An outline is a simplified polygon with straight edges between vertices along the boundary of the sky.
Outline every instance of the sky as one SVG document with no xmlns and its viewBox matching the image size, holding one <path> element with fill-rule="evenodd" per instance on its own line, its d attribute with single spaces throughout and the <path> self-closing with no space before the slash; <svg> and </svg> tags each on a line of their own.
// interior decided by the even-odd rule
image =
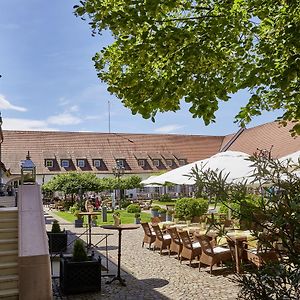
<svg viewBox="0 0 300 300">
<path fill-rule="evenodd" d="M 18 130 L 74 131 L 97 132 L 110 132 L 123 133 L 150 133 L 206 135 L 225 135 L 238 131 L 238 125 L 234 123 L 234 117 L 246 102 L 248 94 L 244 92 L 234 95 L 229 102 L 221 104 L 216 116 L 216 123 L 206 127 L 201 119 L 193 119 L 188 110 L 189 106 L 185 104 L 179 112 L 158 114 L 155 123 L 138 115 L 132 115 L 130 110 L 122 106 L 121 102 L 107 91 L 107 85 L 98 79 L 92 60 L 93 55 L 105 46 L 112 42 L 112 38 L 108 32 L 92 37 L 88 22 L 76 17 L 73 13 L 73 7 L 80 1 L 68 0 L 0 0 L 0 75 L 0 109 L 3 119 L 3 129 Z M 246 127 L 251 127 L 275 120 L 281 112 L 264 113 L 255 119 Z"/>
</svg>

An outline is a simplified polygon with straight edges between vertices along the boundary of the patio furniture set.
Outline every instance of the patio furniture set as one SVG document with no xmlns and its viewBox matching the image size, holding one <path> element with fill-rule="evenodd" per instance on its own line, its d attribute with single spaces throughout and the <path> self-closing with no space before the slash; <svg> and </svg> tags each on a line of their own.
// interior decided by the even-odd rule
<svg viewBox="0 0 300 300">
<path fill-rule="evenodd" d="M 184 259 L 188 259 L 191 266 L 193 260 L 197 259 L 199 262 L 199 272 L 202 265 L 210 266 L 210 275 L 212 272 L 213 266 L 221 264 L 222 267 L 224 262 L 229 261 L 233 261 L 237 273 L 242 273 L 242 262 L 250 262 L 260 269 L 267 261 L 274 260 L 278 260 L 277 254 L 273 251 L 269 249 L 262 249 L 256 242 L 250 231 L 236 230 L 229 229 L 228 233 L 224 236 L 220 238 L 215 230 L 204 229 L 200 224 L 194 224 L 190 225 L 184 224 L 173 224 L 170 221 L 166 226 L 166 222 L 160 223 L 142 223 L 144 234 L 142 245 L 148 244 L 150 249 L 154 250 L 159 249 L 161 256 L 165 250 L 170 255 L 175 253 L 181 264 Z M 252 243 L 257 244 L 256 247 L 250 247 Z"/>
</svg>

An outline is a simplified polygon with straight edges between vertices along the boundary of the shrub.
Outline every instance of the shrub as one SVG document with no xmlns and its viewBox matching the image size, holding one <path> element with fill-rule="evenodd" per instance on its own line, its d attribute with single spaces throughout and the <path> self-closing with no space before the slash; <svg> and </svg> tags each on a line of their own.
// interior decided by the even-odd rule
<svg viewBox="0 0 300 300">
<path fill-rule="evenodd" d="M 125 199 L 121 201 L 121 208 L 127 208 L 131 203 L 131 201 L 126 199 Z"/>
<path fill-rule="evenodd" d="M 135 213 L 135 218 L 138 219 L 140 218 L 141 214 L 139 213 Z"/>
<path fill-rule="evenodd" d="M 88 258 L 86 250 L 84 245 L 82 241 L 78 239 L 77 239 L 74 244 L 73 253 L 73 261 L 77 262 L 86 261 L 88 260 Z"/>
<path fill-rule="evenodd" d="M 155 205 L 151 207 L 151 210 L 155 211 L 159 211 L 161 207 L 157 205 Z"/>
<path fill-rule="evenodd" d="M 141 209 L 139 205 L 137 204 L 130 204 L 127 208 L 127 212 L 130 213 L 140 213 L 141 211 Z"/>
<path fill-rule="evenodd" d="M 157 211 L 161 214 L 163 214 L 167 212 L 167 210 L 163 208 L 161 208 Z"/>
<path fill-rule="evenodd" d="M 61 229 L 58 221 L 57 220 L 53 220 L 55 221 L 53 222 L 51 232 L 54 233 L 60 233 L 61 231 Z"/>
<path fill-rule="evenodd" d="M 176 213 L 176 214 L 180 219 L 184 219 L 187 217 L 192 218 L 196 216 L 200 216 L 207 212 L 208 208 L 208 201 L 204 199 L 200 198 L 195 199 L 193 198 L 181 198 L 176 201 L 175 209 Z"/>
<path fill-rule="evenodd" d="M 162 202 L 170 202 L 172 199 L 170 195 L 168 194 L 164 194 L 160 196 L 159 201 Z"/>
</svg>

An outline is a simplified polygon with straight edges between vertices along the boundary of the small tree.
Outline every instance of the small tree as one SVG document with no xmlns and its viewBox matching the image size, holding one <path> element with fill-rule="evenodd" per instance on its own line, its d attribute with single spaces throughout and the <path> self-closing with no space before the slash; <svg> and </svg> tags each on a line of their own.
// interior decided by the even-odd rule
<svg viewBox="0 0 300 300">
<path fill-rule="evenodd" d="M 74 244 L 73 253 L 73 261 L 77 262 L 86 261 L 88 260 L 87 253 L 83 243 L 81 240 L 77 239 Z"/>
<path fill-rule="evenodd" d="M 51 232 L 54 233 L 60 233 L 61 231 L 60 225 L 58 221 L 56 220 L 54 220 L 52 226 Z"/>
</svg>

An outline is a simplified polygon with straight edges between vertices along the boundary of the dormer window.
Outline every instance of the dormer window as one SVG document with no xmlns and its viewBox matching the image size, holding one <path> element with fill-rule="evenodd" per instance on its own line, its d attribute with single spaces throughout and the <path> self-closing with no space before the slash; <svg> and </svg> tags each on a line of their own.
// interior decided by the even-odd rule
<svg viewBox="0 0 300 300">
<path fill-rule="evenodd" d="M 138 159 L 138 165 L 141 167 L 145 167 L 145 162 L 146 164 L 145 159 Z"/>
<path fill-rule="evenodd" d="M 158 167 L 160 166 L 160 160 L 158 159 L 153 159 L 153 166 Z"/>
<path fill-rule="evenodd" d="M 69 168 L 70 164 L 69 160 L 64 159 L 62 160 L 61 161 L 61 167 L 65 168 Z"/>
<path fill-rule="evenodd" d="M 173 165 L 173 160 L 171 159 L 167 159 L 166 161 L 166 165 L 170 167 L 174 166 Z"/>
<path fill-rule="evenodd" d="M 94 167 L 99 168 L 101 167 L 101 160 L 99 159 L 94 159 L 93 162 Z"/>
<path fill-rule="evenodd" d="M 83 159 L 78 159 L 77 162 L 77 166 L 81 168 L 84 168 L 85 166 L 85 160 Z"/>
<path fill-rule="evenodd" d="M 116 161 L 117 166 L 121 168 L 124 168 L 124 160 L 119 159 L 119 160 Z"/>
<path fill-rule="evenodd" d="M 45 162 L 45 166 L 49 168 L 53 168 L 53 166 L 54 164 L 52 159 L 46 159 Z"/>
<path fill-rule="evenodd" d="M 181 166 L 186 165 L 186 160 L 184 159 L 179 159 L 179 165 Z"/>
</svg>

